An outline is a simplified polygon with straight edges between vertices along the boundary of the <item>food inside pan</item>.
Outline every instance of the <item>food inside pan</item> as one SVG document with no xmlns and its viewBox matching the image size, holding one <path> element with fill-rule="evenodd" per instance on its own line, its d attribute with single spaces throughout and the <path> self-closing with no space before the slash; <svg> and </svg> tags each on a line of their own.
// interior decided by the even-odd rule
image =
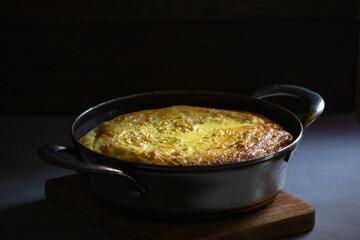
<svg viewBox="0 0 360 240">
<path fill-rule="evenodd" d="M 121 115 L 98 125 L 79 140 L 83 145 L 96 152 L 107 156 L 123 160 L 158 165 L 189 166 L 220 164 L 244 161 L 276 152 L 290 144 L 293 140 L 292 135 L 286 131 L 282 127 L 263 116 L 254 113 L 192 106 L 177 105 L 169 107 L 140 111 Z"/>
</svg>

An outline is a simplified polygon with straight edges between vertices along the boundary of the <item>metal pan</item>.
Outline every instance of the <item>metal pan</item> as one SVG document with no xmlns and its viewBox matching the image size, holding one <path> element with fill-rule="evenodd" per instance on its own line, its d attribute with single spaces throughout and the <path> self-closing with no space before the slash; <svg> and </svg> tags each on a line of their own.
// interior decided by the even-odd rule
<svg viewBox="0 0 360 240">
<path fill-rule="evenodd" d="M 324 102 L 320 95 L 312 91 L 302 87 L 291 85 L 276 85 L 260 90 L 252 97 L 237 94 L 203 91 L 177 91 L 144 93 L 123 97 L 102 103 L 91 108 L 84 112 L 75 119 L 71 127 L 71 137 L 73 141 L 74 147 L 69 147 L 58 145 L 47 145 L 40 148 L 38 152 L 39 156 L 48 163 L 64 168 L 85 172 L 89 178 L 92 189 L 104 202 L 122 210 L 154 216 L 183 219 L 192 218 L 202 218 L 212 216 L 221 216 L 260 208 L 273 200 L 285 183 L 289 161 L 301 139 L 303 130 L 322 114 L 324 107 Z M 178 104 L 249 111 L 261 114 L 276 122 L 293 135 L 295 141 L 285 148 L 275 153 L 243 162 L 205 166 L 160 166 L 137 163 L 111 158 L 94 152 L 82 146 L 78 140 L 90 130 L 103 121 L 111 119 L 121 114 L 146 109 L 159 108 Z M 260 99 L 274 95 L 292 95 L 300 98 L 306 102 L 307 108 L 304 117 L 300 119 L 284 108 Z"/>
</svg>

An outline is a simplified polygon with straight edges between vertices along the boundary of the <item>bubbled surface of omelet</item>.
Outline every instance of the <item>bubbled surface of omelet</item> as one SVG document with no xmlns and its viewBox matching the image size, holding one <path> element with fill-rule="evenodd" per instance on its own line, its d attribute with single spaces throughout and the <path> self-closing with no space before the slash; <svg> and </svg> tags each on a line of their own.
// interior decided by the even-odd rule
<svg viewBox="0 0 360 240">
<path fill-rule="evenodd" d="M 234 111 L 200 107 L 178 105 L 159 109 L 146 110 L 125 114 L 100 124 L 80 139 L 81 143 L 89 149 L 107 156 L 123 160 L 157 165 L 190 166 L 220 164 L 237 162 L 251 159 L 269 154 L 280 150 L 288 145 L 293 141 L 293 137 L 279 125 L 260 115 L 248 112 Z"/>
</svg>

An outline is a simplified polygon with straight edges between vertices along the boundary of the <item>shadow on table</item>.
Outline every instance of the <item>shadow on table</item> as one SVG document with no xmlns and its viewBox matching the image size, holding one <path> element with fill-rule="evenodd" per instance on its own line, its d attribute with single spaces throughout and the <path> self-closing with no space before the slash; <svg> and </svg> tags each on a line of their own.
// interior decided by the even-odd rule
<svg viewBox="0 0 360 240">
<path fill-rule="evenodd" d="M 278 239 L 281 240 L 296 240 L 305 239 L 309 239 L 306 237 L 310 237 L 309 236 L 311 232 L 312 231 L 308 232 L 307 232 L 296 234 L 295 235 L 283 238 Z"/>
<path fill-rule="evenodd" d="M 0 239 L 8 240 L 13 239 L 47 239 L 85 239 L 90 240 L 95 239 L 112 240 L 116 239 L 90 223 L 74 215 L 70 212 L 62 209 L 55 204 L 46 200 L 37 201 L 3 210 L 0 211 Z"/>
</svg>

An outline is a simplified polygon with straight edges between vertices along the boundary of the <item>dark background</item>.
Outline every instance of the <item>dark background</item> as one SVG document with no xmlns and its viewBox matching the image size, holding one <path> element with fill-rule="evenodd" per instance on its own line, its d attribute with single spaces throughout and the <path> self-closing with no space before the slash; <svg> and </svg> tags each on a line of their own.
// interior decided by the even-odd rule
<svg viewBox="0 0 360 240">
<path fill-rule="evenodd" d="M 204 89 L 249 94 L 258 88 L 277 83 L 298 84 L 318 92 L 325 98 L 327 111 L 353 111 L 356 106 L 358 44 L 359 40 L 358 1 L 313 0 L 233 1 L 198 0 L 110 1 L 98 0 L 65 2 L 52 0 L 44 1 L 8 1 L 0 9 L 0 27 L 1 115 L 35 115 L 76 114 L 102 101 L 135 93 L 160 90 Z"/>
</svg>

